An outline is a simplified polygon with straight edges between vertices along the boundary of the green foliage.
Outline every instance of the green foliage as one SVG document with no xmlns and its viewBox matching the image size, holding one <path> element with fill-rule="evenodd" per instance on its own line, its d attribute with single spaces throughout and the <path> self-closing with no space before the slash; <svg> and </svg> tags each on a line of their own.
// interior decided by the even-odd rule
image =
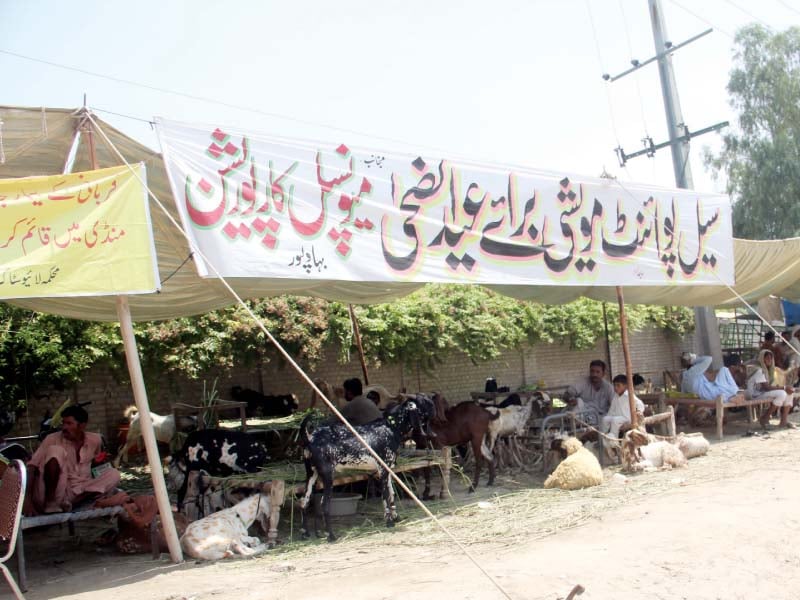
<svg viewBox="0 0 800 600">
<path fill-rule="evenodd" d="M 505 349 L 522 347 L 527 344 L 563 342 L 578 350 L 591 348 L 605 336 L 601 303 L 584 299 L 565 305 L 546 306 L 502 296 L 479 286 L 431 285 L 392 303 L 355 307 L 367 359 L 374 364 L 406 364 L 434 368 L 452 352 L 464 352 L 476 363 L 497 358 Z M 64 386 L 76 381 L 93 364 L 105 360 L 121 374 L 126 374 L 119 331 L 117 324 L 89 323 L 34 313 L 0 304 L 0 400 L 6 406 L 17 406 L 18 400 L 49 386 Z M 145 377 L 152 380 L 164 374 L 175 373 L 194 379 L 205 378 L 211 372 L 242 365 L 256 365 L 276 359 L 278 354 L 243 307 L 229 307 L 195 317 L 134 325 Z M 313 298 L 286 296 L 247 302 L 249 307 L 294 357 L 312 368 L 323 357 L 325 346 L 337 341 L 345 358 L 355 351 L 352 326 L 346 305 Z M 647 306 L 626 308 L 631 331 L 652 324 L 681 335 L 691 330 L 693 322 L 692 310 Z M 616 305 L 607 305 L 610 338 L 619 339 L 619 329 Z M 216 395 L 216 384 L 203 395 L 211 401 Z"/>
<path fill-rule="evenodd" d="M 51 386 L 60 389 L 79 381 L 83 373 L 95 362 L 112 358 L 121 343 L 117 329 L 112 324 L 90 323 L 20 309 L 0 302 L 0 406 L 11 410 L 24 406 L 27 398 L 42 392 Z"/>
<path fill-rule="evenodd" d="M 783 32 L 773 33 L 760 25 L 751 25 L 740 29 L 736 36 L 735 65 L 731 72 L 728 87 L 731 105 L 739 114 L 738 129 L 723 136 L 723 149 L 717 157 L 706 153 L 706 163 L 717 176 L 721 172 L 726 173 L 728 192 L 734 200 L 733 213 L 735 235 L 741 237 L 759 239 L 777 239 L 800 235 L 800 148 L 800 28 L 792 27 Z"/>
</svg>

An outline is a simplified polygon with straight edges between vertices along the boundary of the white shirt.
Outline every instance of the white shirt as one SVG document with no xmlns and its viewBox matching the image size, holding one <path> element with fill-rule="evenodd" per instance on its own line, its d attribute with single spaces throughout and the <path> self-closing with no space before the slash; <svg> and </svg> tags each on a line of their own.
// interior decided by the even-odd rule
<svg viewBox="0 0 800 600">
<path fill-rule="evenodd" d="M 607 416 L 610 417 L 622 417 L 629 421 L 631 420 L 630 410 L 630 406 L 628 398 L 628 392 L 626 391 L 621 395 L 615 394 L 611 402 Z M 638 397 L 634 396 L 637 412 L 643 413 L 645 408 L 644 404 Z"/>
<path fill-rule="evenodd" d="M 751 398 L 755 398 L 764 393 L 760 388 L 759 384 L 768 383 L 767 378 L 762 368 L 758 368 L 748 379 L 747 384 L 747 390 L 748 394 Z"/>
</svg>

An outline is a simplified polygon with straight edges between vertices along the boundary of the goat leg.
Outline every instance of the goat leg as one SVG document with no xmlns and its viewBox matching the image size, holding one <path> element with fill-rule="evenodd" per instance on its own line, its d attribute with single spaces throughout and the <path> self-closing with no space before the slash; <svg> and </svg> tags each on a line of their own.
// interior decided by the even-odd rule
<svg viewBox="0 0 800 600">
<path fill-rule="evenodd" d="M 384 506 L 384 512 L 386 527 L 394 527 L 395 521 L 398 521 L 398 515 L 396 509 L 394 497 L 394 491 L 391 484 L 391 480 L 388 472 L 381 470 L 380 481 L 382 489 Z"/>
<path fill-rule="evenodd" d="M 316 471 L 312 471 L 307 465 L 307 478 L 306 485 L 303 497 L 300 502 L 301 514 L 301 538 L 306 539 L 310 538 L 310 533 L 308 529 L 308 510 L 315 483 L 318 477 Z M 315 533 L 316 531 L 316 522 L 315 524 Z"/>
<path fill-rule="evenodd" d="M 322 478 L 324 487 L 323 490 L 322 509 L 325 527 L 328 533 L 327 542 L 333 542 L 337 539 L 333 532 L 330 511 L 330 507 L 332 498 L 333 482 L 333 473 L 325 475 L 325 473 Z"/>
<path fill-rule="evenodd" d="M 480 439 L 473 438 L 472 445 L 473 454 L 475 462 L 475 476 L 469 487 L 468 492 L 472 493 L 475 491 L 479 484 L 481 452 L 481 445 L 482 443 Z M 490 465 L 492 460 L 490 459 Z"/>
<path fill-rule="evenodd" d="M 430 467 L 425 467 L 423 470 L 423 475 L 425 483 L 425 487 L 423 491 L 422 499 L 426 501 L 433 499 L 433 496 L 431 496 L 430 491 L 431 471 Z"/>
</svg>

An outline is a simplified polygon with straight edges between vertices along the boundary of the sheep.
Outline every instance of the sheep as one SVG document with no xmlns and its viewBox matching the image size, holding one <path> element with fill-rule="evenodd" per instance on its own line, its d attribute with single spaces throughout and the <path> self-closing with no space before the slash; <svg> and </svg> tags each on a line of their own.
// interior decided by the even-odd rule
<svg viewBox="0 0 800 600">
<path fill-rule="evenodd" d="M 125 409 L 124 416 L 129 422 L 129 428 L 125 443 L 118 452 L 113 462 L 114 468 L 119 468 L 122 460 L 128 461 L 128 451 L 142 436 L 139 420 L 138 408 L 132 404 Z M 170 445 L 176 433 L 175 418 L 173 414 L 162 416 L 151 412 L 150 414 L 156 440 L 165 444 Z M 179 417 L 179 424 L 183 428 L 196 426 L 196 417 Z"/>
<path fill-rule="evenodd" d="M 189 524 L 179 541 L 185 553 L 194 558 L 206 560 L 217 560 L 239 554 L 245 556 L 252 556 L 269 548 L 256 537 L 248 536 L 248 529 L 257 519 L 264 533 L 268 531 L 270 510 L 270 498 L 268 494 L 257 493 L 228 508 L 215 513 Z"/>
<path fill-rule="evenodd" d="M 574 490 L 603 484 L 603 472 L 598 460 L 589 450 L 585 449 L 577 438 L 570 437 L 565 440 L 558 440 L 562 449 L 567 452 L 567 457 L 560 463 L 544 483 L 546 489 L 557 488 L 568 490 Z"/>
<path fill-rule="evenodd" d="M 678 447 L 687 459 L 691 459 L 696 457 L 703 456 L 707 453 L 710 447 L 710 444 L 706 438 L 701 434 L 686 435 L 682 433 L 678 435 L 677 443 Z"/>
<path fill-rule="evenodd" d="M 310 432 L 309 425 L 311 414 L 302 421 L 300 428 L 300 442 L 302 446 L 306 472 L 305 491 L 300 503 L 302 511 L 301 534 L 304 539 L 310 537 L 307 513 L 315 483 L 319 478 L 323 484 L 322 509 L 329 542 L 335 541 L 330 516 L 330 505 L 335 472 L 343 469 L 375 471 L 379 477 L 383 493 L 385 523 L 387 527 L 392 527 L 398 518 L 389 474 L 343 424 L 322 425 Z M 394 466 L 401 443 L 410 437 L 413 431 L 432 436 L 428 424 L 435 410 L 432 401 L 420 393 L 415 399 L 410 399 L 387 410 L 384 419 L 379 419 L 365 425 L 355 426 L 355 429 L 390 468 Z"/>
</svg>

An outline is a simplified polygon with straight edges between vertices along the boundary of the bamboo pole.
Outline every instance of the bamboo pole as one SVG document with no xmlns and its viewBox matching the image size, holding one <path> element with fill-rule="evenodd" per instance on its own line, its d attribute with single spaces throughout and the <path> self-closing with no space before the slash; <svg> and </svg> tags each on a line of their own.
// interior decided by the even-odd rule
<svg viewBox="0 0 800 600">
<path fill-rule="evenodd" d="M 605 343 L 607 356 L 608 374 L 609 380 L 613 380 L 613 372 L 611 355 L 610 342 L 610 336 L 609 332 L 607 310 L 606 306 L 606 302 L 601 302 L 605 336 Z"/>
<path fill-rule="evenodd" d="M 629 347 L 627 327 L 627 321 L 625 312 L 623 291 L 621 286 L 616 286 L 616 291 L 619 308 L 619 315 L 621 331 L 621 340 L 624 357 L 629 399 L 629 403 L 631 418 L 631 425 L 635 428 L 637 424 L 636 408 L 632 368 Z"/>
<path fill-rule="evenodd" d="M 354 335 L 356 342 L 361 366 L 364 378 L 364 386 L 369 385 L 369 380 L 367 367 L 364 354 L 360 332 L 356 316 L 354 310 L 353 305 L 349 303 L 349 311 L 352 324 L 353 325 Z"/>
<path fill-rule="evenodd" d="M 127 297 L 119 294 L 116 299 L 117 310 L 123 341 L 125 355 L 134 395 L 134 400 L 138 410 L 140 430 L 144 441 L 155 495 L 163 529 L 172 561 L 178 564 L 184 560 L 173 517 L 156 440 L 134 334 L 131 315 Z M 91 122 L 86 122 L 84 130 L 87 136 L 91 165 L 94 170 L 99 168 L 96 152 L 96 147 Z"/>
</svg>

